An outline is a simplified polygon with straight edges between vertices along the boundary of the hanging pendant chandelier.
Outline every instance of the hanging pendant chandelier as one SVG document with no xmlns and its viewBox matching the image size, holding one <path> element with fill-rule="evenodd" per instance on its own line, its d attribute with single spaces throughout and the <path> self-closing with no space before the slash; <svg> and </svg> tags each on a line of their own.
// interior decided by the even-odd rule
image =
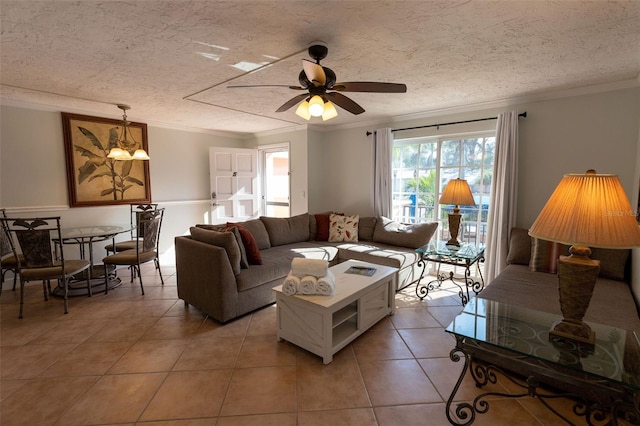
<svg viewBox="0 0 640 426">
<path fill-rule="evenodd" d="M 150 158 L 145 150 L 141 146 L 133 152 L 133 156 L 128 149 L 138 145 L 133 136 L 129 127 L 130 122 L 127 119 L 126 111 L 130 109 L 130 105 L 120 104 L 116 106 L 123 111 L 122 132 L 117 141 L 115 147 L 111 149 L 107 157 L 112 159 L 121 161 L 138 160 L 149 160 Z"/>
</svg>

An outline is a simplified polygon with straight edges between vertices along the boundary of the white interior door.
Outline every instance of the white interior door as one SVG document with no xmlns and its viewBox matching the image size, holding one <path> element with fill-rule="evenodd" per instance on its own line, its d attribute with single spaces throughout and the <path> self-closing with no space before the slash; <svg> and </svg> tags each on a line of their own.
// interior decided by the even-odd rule
<svg viewBox="0 0 640 426">
<path fill-rule="evenodd" d="M 210 148 L 210 177 L 211 199 L 211 222 L 215 224 L 229 222 L 235 222 L 247 220 L 258 216 L 258 195 L 257 150 L 232 148 Z"/>
</svg>

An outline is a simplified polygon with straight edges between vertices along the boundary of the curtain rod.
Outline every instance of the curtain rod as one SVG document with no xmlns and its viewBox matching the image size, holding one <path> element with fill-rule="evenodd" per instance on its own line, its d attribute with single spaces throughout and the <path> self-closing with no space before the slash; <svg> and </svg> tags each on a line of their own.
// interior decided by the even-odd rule
<svg viewBox="0 0 640 426">
<path fill-rule="evenodd" d="M 485 118 L 469 120 L 445 123 L 426 125 L 406 128 L 392 129 L 392 132 L 398 131 L 418 129 L 424 128 L 437 127 L 449 125 L 460 124 L 475 122 L 485 121 L 497 119 L 499 117 L 489 117 Z M 527 111 L 518 114 L 518 117 L 527 118 Z M 371 132 L 367 130 L 366 135 L 369 136 L 376 133 L 375 131 Z"/>
</svg>

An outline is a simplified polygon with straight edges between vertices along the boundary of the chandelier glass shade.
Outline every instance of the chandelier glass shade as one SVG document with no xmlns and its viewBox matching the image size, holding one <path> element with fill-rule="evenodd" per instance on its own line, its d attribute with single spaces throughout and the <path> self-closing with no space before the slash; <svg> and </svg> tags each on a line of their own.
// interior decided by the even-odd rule
<svg viewBox="0 0 640 426">
<path fill-rule="evenodd" d="M 133 156 L 127 149 L 127 147 L 132 147 L 138 145 L 133 136 L 129 127 L 130 122 L 127 119 L 126 111 L 131 107 L 123 104 L 119 104 L 118 107 L 123 111 L 122 132 L 117 141 L 116 146 L 112 148 L 107 156 L 109 158 L 120 161 L 141 160 L 149 160 L 150 158 L 145 150 L 140 147 L 134 151 Z"/>
</svg>

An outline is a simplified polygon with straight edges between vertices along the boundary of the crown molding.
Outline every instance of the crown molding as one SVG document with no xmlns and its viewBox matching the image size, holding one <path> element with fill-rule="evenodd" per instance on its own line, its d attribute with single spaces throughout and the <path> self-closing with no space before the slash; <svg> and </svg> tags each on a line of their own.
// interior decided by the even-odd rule
<svg viewBox="0 0 640 426">
<path fill-rule="evenodd" d="M 135 116 L 129 115 L 128 119 L 145 123 L 149 126 L 187 132 L 204 134 L 223 137 L 240 140 L 246 139 L 248 133 L 234 132 L 228 132 L 216 130 L 182 126 L 149 120 L 136 118 Z M 27 109 L 58 113 L 63 112 L 58 105 L 54 105 L 43 103 L 30 102 L 17 100 L 4 97 L 0 92 L 0 105 Z M 95 101 L 101 108 L 92 108 L 89 106 L 81 109 L 75 108 L 65 108 L 64 112 L 82 115 L 95 114 L 107 118 L 118 120 L 123 118 L 119 115 L 106 114 L 102 108 L 107 105 L 112 108 L 112 103 L 103 103 Z"/>
<path fill-rule="evenodd" d="M 312 126 L 305 124 L 299 124 L 286 127 L 249 134 L 257 138 L 278 135 L 286 133 L 290 133 L 296 131 L 300 131 L 309 130 Z"/>
<path fill-rule="evenodd" d="M 415 113 L 385 117 L 380 117 L 366 121 L 330 126 L 322 126 L 311 124 L 292 125 L 276 129 L 253 133 L 232 132 L 183 126 L 146 120 L 140 120 L 151 126 L 188 132 L 205 134 L 241 140 L 253 137 L 257 138 L 288 133 L 296 131 L 312 130 L 323 133 L 359 128 L 386 126 L 397 123 L 408 121 L 432 118 L 447 115 L 472 112 L 493 109 L 502 109 L 527 103 L 614 91 L 640 87 L 640 73 L 635 78 L 606 83 L 590 85 L 567 89 L 549 90 L 542 92 L 483 102 L 452 106 L 427 110 Z M 0 91 L 0 105 L 55 112 L 60 112 L 59 106 L 39 103 L 20 101 L 4 97 Z M 82 114 L 90 113 L 110 116 L 116 119 L 120 118 L 103 113 L 104 105 L 114 106 L 110 104 L 93 101 L 77 99 L 88 103 L 87 108 L 82 110 L 69 109 L 67 112 Z M 130 118 L 135 121 L 135 117 Z"/>
<path fill-rule="evenodd" d="M 586 95 L 627 89 L 631 88 L 640 87 L 640 74 L 637 78 L 608 83 L 591 85 L 568 89 L 546 91 L 538 93 L 525 95 L 509 98 L 476 103 L 449 107 L 430 110 L 419 113 L 408 114 L 393 117 L 393 122 L 400 121 L 406 121 L 445 115 L 450 114 L 463 113 L 491 109 L 499 109 L 534 102 Z"/>
<path fill-rule="evenodd" d="M 409 121 L 432 118 L 447 115 L 481 111 L 481 110 L 502 109 L 528 103 L 586 95 L 633 88 L 640 87 L 640 73 L 636 78 L 607 83 L 584 86 L 568 89 L 552 90 L 509 98 L 433 109 L 415 113 L 387 117 L 363 122 L 332 126 L 309 126 L 314 130 L 325 132 L 344 130 L 356 128 L 382 126 L 388 127 L 392 124 Z"/>
</svg>

